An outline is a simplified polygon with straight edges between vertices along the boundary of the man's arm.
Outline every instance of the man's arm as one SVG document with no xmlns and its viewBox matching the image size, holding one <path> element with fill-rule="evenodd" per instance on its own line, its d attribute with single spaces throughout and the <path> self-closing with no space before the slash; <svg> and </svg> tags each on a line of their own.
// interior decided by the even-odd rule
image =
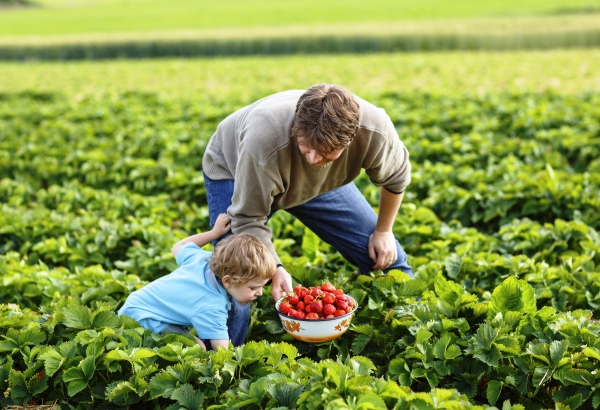
<svg viewBox="0 0 600 410">
<path fill-rule="evenodd" d="M 380 188 L 380 204 L 377 222 L 375 230 L 369 240 L 369 256 L 375 263 L 372 270 L 381 270 L 386 268 L 396 261 L 398 256 L 394 237 L 392 230 L 396 214 L 397 214 L 403 199 L 404 193 L 397 194 L 393 193 L 382 187 Z"/>
<path fill-rule="evenodd" d="M 289 293 L 293 291 L 292 284 L 292 279 L 290 274 L 285 270 L 283 266 L 278 266 L 272 279 L 272 289 L 271 294 L 272 298 L 276 301 L 282 297 L 284 292 Z"/>
<path fill-rule="evenodd" d="M 231 221 L 229 217 L 225 214 L 220 214 L 218 217 L 212 230 L 198 234 L 187 237 L 178 242 L 172 247 L 172 253 L 175 258 L 180 248 L 184 245 L 191 242 L 195 243 L 199 248 L 219 238 L 230 230 L 230 225 Z"/>
</svg>

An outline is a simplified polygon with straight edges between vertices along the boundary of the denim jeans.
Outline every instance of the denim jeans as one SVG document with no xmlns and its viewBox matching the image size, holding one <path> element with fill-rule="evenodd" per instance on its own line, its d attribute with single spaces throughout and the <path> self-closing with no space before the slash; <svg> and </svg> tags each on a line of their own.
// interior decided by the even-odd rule
<svg viewBox="0 0 600 410">
<path fill-rule="evenodd" d="M 369 273 L 375 263 L 368 255 L 368 243 L 370 236 L 374 231 L 377 221 L 377 215 L 353 182 L 316 197 L 303 204 L 285 210 L 300 220 L 300 221 L 323 240 L 335 248 L 347 261 L 356 266 L 363 275 Z M 220 213 L 225 213 L 232 202 L 234 180 L 212 180 L 204 175 L 205 186 L 207 194 L 210 219 L 210 225 L 213 226 Z M 243 332 L 242 344 L 248 327 L 249 317 L 249 305 L 243 306 L 236 304 L 240 307 L 231 310 L 229 318 L 232 326 L 243 326 L 242 322 L 246 323 Z M 397 260 L 384 271 L 398 269 L 413 277 L 412 269 L 407 262 L 407 255 L 400 244 L 396 239 L 397 255 Z M 231 314 L 240 314 L 240 320 L 232 319 Z M 223 237 L 213 242 L 215 246 Z M 247 310 L 247 314 L 241 315 L 242 310 Z M 241 331 L 237 336 L 241 338 Z M 230 327 L 230 336 L 233 329 Z"/>
</svg>

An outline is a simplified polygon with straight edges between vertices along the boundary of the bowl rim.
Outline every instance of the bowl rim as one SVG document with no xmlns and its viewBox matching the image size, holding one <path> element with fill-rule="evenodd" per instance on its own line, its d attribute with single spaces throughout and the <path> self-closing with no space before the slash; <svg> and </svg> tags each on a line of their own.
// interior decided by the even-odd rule
<svg viewBox="0 0 600 410">
<path fill-rule="evenodd" d="M 305 322 L 316 323 L 328 321 L 339 320 L 354 314 L 358 307 L 356 300 L 351 296 L 346 294 L 344 295 L 350 298 L 354 301 L 354 309 L 350 312 L 343 315 L 332 318 L 326 319 L 325 318 L 316 320 L 314 319 L 303 319 L 291 317 L 281 312 L 278 307 L 282 301 L 286 296 L 279 298 L 275 303 L 275 307 L 278 314 L 282 317 L 293 320 Z"/>
</svg>

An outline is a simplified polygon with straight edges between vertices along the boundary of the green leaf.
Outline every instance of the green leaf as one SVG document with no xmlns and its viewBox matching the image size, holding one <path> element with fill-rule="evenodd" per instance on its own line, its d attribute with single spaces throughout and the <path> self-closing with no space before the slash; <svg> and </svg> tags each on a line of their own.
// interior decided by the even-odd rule
<svg viewBox="0 0 600 410">
<path fill-rule="evenodd" d="M 600 407 L 600 391 L 597 391 L 594 395 L 592 400 L 592 404 L 595 409 L 599 407 Z"/>
<path fill-rule="evenodd" d="M 80 366 L 84 375 L 85 379 L 85 380 L 90 381 L 92 378 L 94 374 L 95 368 L 95 356 L 89 356 L 82 360 L 81 362 L 79 366 Z"/>
<path fill-rule="evenodd" d="M 363 334 L 359 334 L 359 335 L 355 337 L 352 343 L 352 351 L 356 354 L 360 354 L 371 340 L 371 337 Z"/>
<path fill-rule="evenodd" d="M 420 327 L 415 335 L 415 344 L 419 344 L 422 343 L 427 340 L 432 336 L 434 334 L 426 329 L 426 328 L 422 327 L 421 328 Z"/>
<path fill-rule="evenodd" d="M 454 282 L 446 280 L 440 272 L 436 276 L 434 285 L 435 289 L 435 292 L 443 302 L 445 302 L 451 306 L 454 306 L 456 301 L 458 297 L 465 293 L 464 288 L 460 285 Z"/>
<path fill-rule="evenodd" d="M 582 369 L 571 369 L 565 374 L 564 379 L 574 383 L 582 385 L 593 386 L 596 384 L 594 376 L 588 370 Z"/>
<path fill-rule="evenodd" d="M 537 310 L 535 297 L 535 293 L 531 285 L 524 280 L 520 280 L 514 277 L 508 277 L 503 283 L 494 289 L 489 305 L 488 318 L 494 318 L 498 312 L 505 313 L 511 311 L 534 314 Z"/>
<path fill-rule="evenodd" d="M 433 352 L 436 358 L 442 360 L 446 359 L 445 358 L 446 350 L 451 341 L 451 340 L 450 336 L 445 336 L 441 338 L 440 338 L 434 347 Z"/>
<path fill-rule="evenodd" d="M 360 356 L 354 356 L 348 361 L 347 365 L 353 370 L 356 375 L 370 375 L 371 371 L 376 369 L 372 361 L 366 357 Z"/>
<path fill-rule="evenodd" d="M 298 355 L 298 349 L 293 345 L 288 343 L 282 342 L 272 345 L 272 348 L 275 348 L 290 359 L 295 360 Z"/>
<path fill-rule="evenodd" d="M 17 370 L 11 369 L 9 375 L 8 382 L 9 380 L 9 386 L 11 389 L 10 393 L 11 397 L 17 401 L 20 401 L 29 396 L 29 392 L 25 378 L 24 374 Z"/>
<path fill-rule="evenodd" d="M 285 332 L 285 330 L 282 325 L 280 320 L 274 320 L 270 319 L 265 321 L 265 326 L 267 331 L 271 334 L 280 334 Z"/>
<path fill-rule="evenodd" d="M 89 329 L 92 325 L 91 316 L 91 312 L 87 307 L 79 305 L 69 305 L 64 307 L 61 311 L 64 317 L 63 321 L 66 326 L 71 328 L 82 329 Z"/>
<path fill-rule="evenodd" d="M 427 284 L 424 280 L 414 279 L 413 280 L 400 283 L 397 287 L 395 293 L 396 297 L 421 297 L 423 293 L 427 288 Z"/>
<path fill-rule="evenodd" d="M 97 313 L 93 320 L 92 327 L 96 329 L 108 327 L 117 327 L 119 324 L 118 316 L 114 312 L 110 311 L 102 311 Z"/>
<path fill-rule="evenodd" d="M 39 324 L 35 323 L 35 324 L 30 325 L 27 329 L 19 331 L 18 342 L 20 346 L 31 345 L 38 345 L 46 340 L 46 334 L 40 330 Z"/>
<path fill-rule="evenodd" d="M 304 255 L 311 261 L 315 260 L 317 256 L 320 242 L 320 238 L 313 232 L 309 229 L 305 227 L 301 247 Z"/>
<path fill-rule="evenodd" d="M 405 368 L 405 360 L 400 357 L 395 357 L 389 364 L 388 369 L 388 373 L 392 375 L 399 375 L 408 371 Z"/>
<path fill-rule="evenodd" d="M 126 381 L 122 381 L 120 382 L 116 382 L 109 385 L 106 390 L 106 397 L 111 401 L 119 405 L 126 405 L 133 404 L 139 402 L 141 398 L 134 386 L 130 382 Z"/>
<path fill-rule="evenodd" d="M 354 409 L 358 410 L 381 409 L 386 409 L 388 408 L 385 402 L 381 397 L 376 394 L 372 393 L 367 393 L 360 395 L 358 400 Z"/>
<path fill-rule="evenodd" d="M 563 357 L 568 348 L 569 344 L 568 340 L 560 340 L 562 341 L 554 340 L 550 345 L 550 359 L 553 364 L 557 364 Z"/>
<path fill-rule="evenodd" d="M 54 350 L 49 350 L 38 357 L 44 361 L 44 367 L 47 375 L 50 376 L 54 375 L 61 367 L 64 364 L 65 360 L 61 354 Z"/>
<path fill-rule="evenodd" d="M 587 356 L 585 357 L 591 357 L 597 360 L 600 360 L 600 350 L 596 348 L 592 347 L 586 347 L 583 349 L 583 353 Z"/>
<path fill-rule="evenodd" d="M 133 357 L 136 362 L 140 362 L 144 359 L 156 356 L 156 352 L 153 351 L 148 349 L 142 348 L 134 348 L 132 352 L 133 353 Z"/>
<path fill-rule="evenodd" d="M 449 277 L 455 279 L 459 274 L 462 267 L 462 258 L 456 254 L 452 254 L 444 259 L 444 264 Z"/>
<path fill-rule="evenodd" d="M 568 406 L 569 406 L 570 409 L 576 409 L 581 406 L 582 402 L 583 402 L 581 393 L 579 393 L 566 399 L 561 403 Z"/>
<path fill-rule="evenodd" d="M 42 378 L 37 378 L 35 375 L 30 381 L 28 385 L 28 389 L 31 395 L 35 396 L 41 393 L 47 389 L 48 388 L 47 381 L 47 376 L 43 376 Z"/>
<path fill-rule="evenodd" d="M 158 397 L 162 397 L 169 398 L 172 392 L 174 391 L 178 384 L 178 379 L 172 372 L 164 371 L 152 377 L 149 383 L 150 398 L 153 399 Z"/>
<path fill-rule="evenodd" d="M 267 391 L 279 404 L 288 408 L 296 408 L 296 402 L 298 398 L 304 389 L 304 386 L 289 382 L 277 382 L 279 383 L 267 385 Z"/>
<path fill-rule="evenodd" d="M 494 380 L 488 382 L 486 392 L 486 397 L 488 401 L 491 405 L 495 405 L 501 393 L 503 385 L 503 383 L 499 381 L 494 381 Z"/>
<path fill-rule="evenodd" d="M 192 410 L 202 409 L 202 405 L 204 398 L 204 394 L 199 390 L 195 391 L 191 385 L 186 383 L 181 386 L 173 391 L 171 395 L 171 400 L 177 400 L 178 403 L 183 406 L 187 409 Z"/>
<path fill-rule="evenodd" d="M 87 387 L 89 379 L 86 376 L 83 371 L 80 367 L 74 367 L 66 370 L 63 374 L 63 381 L 68 384 L 68 396 L 72 397 Z"/>
</svg>

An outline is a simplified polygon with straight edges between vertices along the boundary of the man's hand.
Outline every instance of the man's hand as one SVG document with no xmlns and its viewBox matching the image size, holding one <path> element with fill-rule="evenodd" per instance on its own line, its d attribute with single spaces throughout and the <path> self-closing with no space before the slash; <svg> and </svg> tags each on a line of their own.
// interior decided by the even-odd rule
<svg viewBox="0 0 600 410">
<path fill-rule="evenodd" d="M 221 213 L 223 214 L 219 214 L 212 230 L 216 236 L 218 238 L 219 238 L 228 232 L 231 228 L 231 220 L 227 214 L 225 213 Z"/>
<path fill-rule="evenodd" d="M 284 292 L 289 294 L 293 290 L 292 286 L 292 282 L 291 275 L 282 267 L 278 267 L 272 279 L 272 289 L 271 294 L 272 298 L 276 301 L 282 297 Z"/>
<path fill-rule="evenodd" d="M 373 269 L 375 271 L 385 269 L 395 262 L 398 258 L 395 238 L 392 232 L 384 232 L 374 231 L 369 240 L 368 249 L 370 258 L 375 262 Z"/>
</svg>

